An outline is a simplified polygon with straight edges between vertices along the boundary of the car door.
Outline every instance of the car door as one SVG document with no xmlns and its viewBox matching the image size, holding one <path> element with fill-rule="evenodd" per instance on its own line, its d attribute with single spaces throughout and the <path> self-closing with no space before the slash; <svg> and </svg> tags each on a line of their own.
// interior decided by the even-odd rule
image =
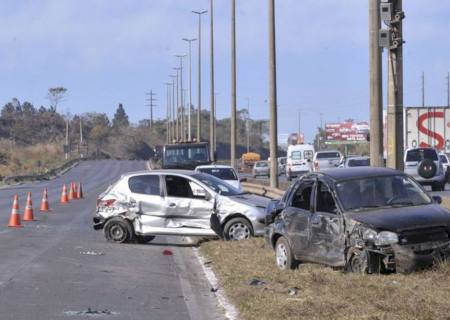
<svg viewBox="0 0 450 320">
<path fill-rule="evenodd" d="M 310 210 L 311 206 L 311 201 L 312 189 L 314 184 L 314 180 L 303 180 L 298 183 L 298 186 L 294 189 L 290 198 L 287 203 L 288 204 L 281 214 L 286 227 L 286 231 L 291 243 L 294 254 L 297 258 L 304 257 L 307 250 L 309 237 L 308 222 L 311 214 Z"/>
<path fill-rule="evenodd" d="M 171 228 L 210 228 L 210 217 L 213 211 L 214 204 L 214 200 L 207 190 L 194 180 L 185 177 L 174 175 L 164 175 L 165 189 L 165 199 L 166 227 Z"/>
<path fill-rule="evenodd" d="M 313 261 L 328 264 L 335 266 L 342 266 L 345 262 L 344 252 L 345 246 L 345 239 L 343 222 L 343 218 L 338 209 L 334 196 L 326 182 L 318 180 L 314 187 L 314 191 L 312 196 L 313 200 L 313 212 L 309 221 L 310 237 L 309 241 L 308 254 Z"/>
<path fill-rule="evenodd" d="M 159 227 L 163 227 L 165 223 L 165 203 L 161 186 L 160 176 L 156 174 L 148 174 L 144 175 L 139 175 L 133 176 L 128 179 L 128 185 L 131 193 L 131 197 L 136 201 L 140 203 L 139 220 L 144 226 Z"/>
</svg>

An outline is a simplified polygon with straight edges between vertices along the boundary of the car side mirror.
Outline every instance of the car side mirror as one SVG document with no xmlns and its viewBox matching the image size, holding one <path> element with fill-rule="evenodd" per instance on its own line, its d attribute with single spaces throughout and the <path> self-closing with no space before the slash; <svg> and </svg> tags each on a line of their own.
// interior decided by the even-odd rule
<svg viewBox="0 0 450 320">
<path fill-rule="evenodd" d="M 247 178 L 240 178 L 239 181 L 242 182 L 247 182 Z"/>
<path fill-rule="evenodd" d="M 435 195 L 437 196 L 432 196 L 432 199 L 434 203 L 441 204 L 442 202 L 442 197 L 440 196 Z"/>
<path fill-rule="evenodd" d="M 274 222 L 276 216 L 281 213 L 284 208 L 280 200 L 271 200 L 266 208 L 265 224 L 268 225 L 269 225 Z"/>
</svg>

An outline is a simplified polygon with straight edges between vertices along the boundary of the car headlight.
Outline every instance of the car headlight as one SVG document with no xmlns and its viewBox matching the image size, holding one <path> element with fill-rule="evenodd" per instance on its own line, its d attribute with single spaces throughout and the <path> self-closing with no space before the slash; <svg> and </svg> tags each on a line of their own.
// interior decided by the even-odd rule
<svg viewBox="0 0 450 320">
<path fill-rule="evenodd" d="M 388 231 L 383 231 L 379 233 L 373 230 L 369 229 L 365 231 L 363 235 L 363 239 L 369 241 L 373 242 L 375 245 L 380 246 L 384 246 L 386 245 L 398 243 L 398 235 L 395 233 Z"/>
</svg>

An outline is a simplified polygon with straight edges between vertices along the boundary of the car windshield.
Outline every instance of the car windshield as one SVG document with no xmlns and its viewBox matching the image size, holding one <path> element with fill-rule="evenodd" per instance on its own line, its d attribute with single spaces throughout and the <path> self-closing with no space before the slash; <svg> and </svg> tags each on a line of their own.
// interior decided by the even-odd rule
<svg viewBox="0 0 450 320">
<path fill-rule="evenodd" d="M 411 150 L 407 151 L 406 161 L 410 162 L 421 161 L 425 159 L 429 159 L 434 161 L 438 160 L 436 151 L 433 149 L 413 149 L 415 150 Z"/>
<path fill-rule="evenodd" d="M 431 199 L 413 180 L 406 176 L 400 175 L 393 175 L 389 176 L 385 176 L 354 179 L 336 183 L 335 187 L 339 198 L 343 206 L 345 211 L 349 211 L 353 210 L 357 211 L 387 207 L 404 206 L 411 206 L 422 205 L 431 203 Z"/>
<path fill-rule="evenodd" d="M 200 172 L 209 174 L 223 180 L 238 180 L 234 170 L 231 168 L 199 168 L 198 171 Z"/>
<path fill-rule="evenodd" d="M 337 152 L 320 152 L 322 153 L 317 153 L 316 157 L 317 159 L 334 158 L 339 158 L 341 157 L 339 153 Z"/>
<path fill-rule="evenodd" d="M 268 163 L 266 162 L 257 162 L 256 165 L 256 167 L 268 167 Z"/>
<path fill-rule="evenodd" d="M 291 159 L 294 160 L 301 160 L 301 151 L 293 151 L 291 154 Z"/>
<path fill-rule="evenodd" d="M 202 163 L 209 162 L 209 156 L 208 151 L 206 145 L 181 145 L 179 146 L 175 146 L 167 147 L 165 151 L 164 160 L 167 164 L 176 163 L 197 162 Z"/>
<path fill-rule="evenodd" d="M 242 194 L 242 192 L 220 179 L 208 174 L 198 173 L 191 176 L 193 177 L 193 178 L 201 182 L 217 193 L 224 196 L 232 196 Z"/>
<path fill-rule="evenodd" d="M 370 159 L 349 159 L 348 162 L 348 167 L 353 167 L 366 166 L 370 166 Z"/>
</svg>

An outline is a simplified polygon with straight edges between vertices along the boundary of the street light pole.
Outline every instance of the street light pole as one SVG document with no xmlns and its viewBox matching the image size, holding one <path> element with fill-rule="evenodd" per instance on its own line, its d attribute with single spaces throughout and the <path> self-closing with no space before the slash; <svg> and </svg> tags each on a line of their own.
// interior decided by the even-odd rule
<svg viewBox="0 0 450 320">
<path fill-rule="evenodd" d="M 247 97 L 247 116 L 246 123 L 247 141 L 247 153 L 251 152 L 250 151 L 250 116 L 250 99 L 251 98 Z"/>
<path fill-rule="evenodd" d="M 197 141 L 200 142 L 201 140 L 201 106 L 202 102 L 201 95 L 201 16 L 208 12 L 205 10 L 203 11 L 192 11 L 193 13 L 198 15 L 198 96 L 197 117 Z"/>
<path fill-rule="evenodd" d="M 170 78 L 172 78 L 172 110 L 171 114 L 172 130 L 172 142 L 175 138 L 176 140 L 176 127 L 175 120 L 176 114 L 175 87 L 175 79 L 178 77 L 175 75 L 169 75 Z"/>
<path fill-rule="evenodd" d="M 236 166 L 236 0 L 231 0 L 231 121 L 230 148 L 231 146 L 230 159 L 231 165 L 234 169 Z"/>
<path fill-rule="evenodd" d="M 183 58 L 187 55 L 176 55 L 180 60 L 180 77 L 179 75 L 180 83 L 180 98 L 181 114 L 181 122 L 180 131 L 181 129 L 180 137 L 182 141 L 185 141 L 185 132 L 184 113 L 184 108 L 183 89 Z"/>
<path fill-rule="evenodd" d="M 191 39 L 183 38 L 184 41 L 188 42 L 189 50 L 189 98 L 188 117 L 188 141 L 191 141 L 191 117 L 192 97 L 192 76 L 191 59 L 192 55 L 191 50 L 191 44 L 192 42 L 198 40 L 194 38 Z"/>
<path fill-rule="evenodd" d="M 277 142 L 277 98 L 276 75 L 276 60 L 275 15 L 275 0 L 268 0 L 269 22 L 268 24 L 269 28 L 269 95 L 270 121 L 270 187 L 278 187 L 278 178 L 277 151 L 278 147 Z"/>
<path fill-rule="evenodd" d="M 180 137 L 179 130 L 179 103 L 180 99 L 179 90 L 179 72 L 180 68 L 174 68 L 172 69 L 176 70 L 176 113 L 175 111 L 176 117 L 176 140 L 178 141 Z"/>
<path fill-rule="evenodd" d="M 167 143 L 169 144 L 171 140 L 171 136 L 170 119 L 171 107 L 170 102 L 170 98 L 171 94 L 170 91 L 170 87 L 172 84 L 168 82 L 165 83 L 166 87 L 166 117 Z"/>
<path fill-rule="evenodd" d="M 215 156 L 216 147 L 215 142 L 215 108 L 214 85 L 214 25 L 213 16 L 214 18 L 213 4 L 214 0 L 210 0 L 210 66 L 210 102 L 211 106 L 210 119 L 210 149 L 211 157 L 212 161 L 216 161 Z"/>
</svg>

